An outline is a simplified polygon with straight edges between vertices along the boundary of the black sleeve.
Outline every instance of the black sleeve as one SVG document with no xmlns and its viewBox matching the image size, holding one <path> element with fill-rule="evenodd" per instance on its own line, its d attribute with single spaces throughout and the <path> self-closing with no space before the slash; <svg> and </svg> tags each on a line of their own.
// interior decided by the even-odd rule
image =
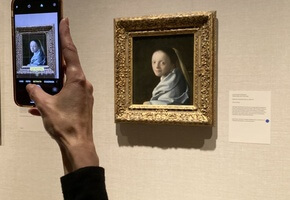
<svg viewBox="0 0 290 200">
<path fill-rule="evenodd" d="M 68 174 L 62 177 L 61 178 L 62 189 L 64 197 L 65 200 L 107 200 L 108 198 L 105 185 L 105 173 L 104 168 L 98 167 L 85 167 Z"/>
</svg>

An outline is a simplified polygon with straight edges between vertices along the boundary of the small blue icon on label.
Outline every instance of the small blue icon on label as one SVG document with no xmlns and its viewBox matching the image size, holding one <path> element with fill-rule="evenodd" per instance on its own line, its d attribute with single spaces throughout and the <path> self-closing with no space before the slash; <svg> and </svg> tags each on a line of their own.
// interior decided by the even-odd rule
<svg viewBox="0 0 290 200">
<path fill-rule="evenodd" d="M 266 119 L 265 122 L 268 123 L 271 121 L 268 119 Z"/>
</svg>

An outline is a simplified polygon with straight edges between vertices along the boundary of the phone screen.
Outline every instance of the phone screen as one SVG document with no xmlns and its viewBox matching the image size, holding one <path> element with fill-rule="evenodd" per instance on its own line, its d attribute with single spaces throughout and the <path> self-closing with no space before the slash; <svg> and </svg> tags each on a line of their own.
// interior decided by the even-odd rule
<svg viewBox="0 0 290 200">
<path fill-rule="evenodd" d="M 61 53 L 59 48 L 60 44 L 59 39 L 59 22 L 61 18 L 61 2 L 58 0 L 15 0 L 12 4 L 12 26 L 13 44 L 14 88 L 14 98 L 17 105 L 24 106 L 34 105 L 34 101 L 30 99 L 25 86 L 30 83 L 36 84 L 46 92 L 53 95 L 59 92 L 63 83 L 63 74 L 61 66 Z"/>
</svg>

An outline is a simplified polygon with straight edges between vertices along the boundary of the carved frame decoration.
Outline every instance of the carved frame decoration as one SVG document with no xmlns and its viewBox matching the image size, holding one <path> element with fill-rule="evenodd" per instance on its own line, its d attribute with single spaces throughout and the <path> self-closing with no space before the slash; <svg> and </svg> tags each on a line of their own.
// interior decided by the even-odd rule
<svg viewBox="0 0 290 200">
<path fill-rule="evenodd" d="M 115 77 L 115 122 L 136 122 L 149 123 L 170 124 L 193 125 L 204 125 L 213 126 L 215 119 L 215 110 L 216 84 L 215 80 L 216 68 L 216 11 L 210 11 L 206 12 L 197 12 L 186 14 L 164 15 L 150 16 L 127 18 L 120 18 L 114 19 Z M 193 65 L 194 70 L 192 79 L 193 97 L 193 105 L 149 105 L 133 104 L 132 98 L 133 78 L 133 38 L 137 36 L 149 36 L 178 35 L 180 34 L 193 34 L 194 38 Z"/>
</svg>

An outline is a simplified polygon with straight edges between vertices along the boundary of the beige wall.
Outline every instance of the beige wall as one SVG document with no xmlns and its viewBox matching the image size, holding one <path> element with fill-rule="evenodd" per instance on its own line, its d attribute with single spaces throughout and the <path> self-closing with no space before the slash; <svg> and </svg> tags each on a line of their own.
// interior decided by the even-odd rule
<svg viewBox="0 0 290 200">
<path fill-rule="evenodd" d="M 64 0 L 64 14 L 70 18 L 71 29 L 88 79 L 93 83 L 95 91 L 94 126 L 95 141 L 101 160 L 101 165 L 106 168 L 107 188 L 111 200 L 174 200 L 178 199 L 187 200 L 247 200 L 286 200 L 290 199 L 289 185 L 290 181 L 289 111 L 288 104 L 290 100 L 290 58 L 289 54 L 290 46 L 290 0 L 250 0 L 237 1 L 229 0 L 151 0 L 141 1 L 125 0 L 121 1 L 111 0 Z M 218 122 L 216 128 L 140 125 L 114 125 L 114 79 L 113 18 L 165 13 L 180 13 L 200 10 L 216 10 L 219 22 L 218 37 Z M 0 146 L 0 199 L 18 200 L 35 199 L 49 200 L 62 198 L 59 179 L 62 174 L 62 165 L 56 144 L 43 132 L 21 132 L 16 129 L 18 109 L 13 102 L 11 76 L 10 1 L 0 1 L 0 50 L 1 78 L 2 146 Z M 266 145 L 231 143 L 228 142 L 228 98 L 230 90 L 272 90 L 272 112 L 271 145 Z"/>
</svg>

